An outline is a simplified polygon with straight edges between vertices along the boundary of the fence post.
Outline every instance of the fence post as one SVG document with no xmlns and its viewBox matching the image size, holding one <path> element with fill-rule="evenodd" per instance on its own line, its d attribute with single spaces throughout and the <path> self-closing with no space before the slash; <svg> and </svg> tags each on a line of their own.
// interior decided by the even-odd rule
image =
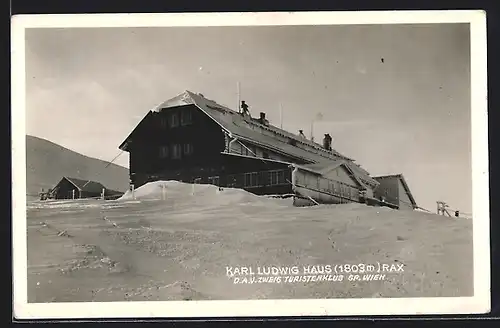
<svg viewBox="0 0 500 328">
<path fill-rule="evenodd" d="M 72 199 L 75 199 L 75 191 L 73 188 L 72 193 Z"/>
<path fill-rule="evenodd" d="M 102 188 L 101 197 L 102 200 L 106 199 L 105 198 L 105 188 Z"/>
<path fill-rule="evenodd" d="M 135 193 L 134 184 L 132 184 L 131 183 L 130 188 L 132 195 L 132 197 L 135 201 Z"/>
<path fill-rule="evenodd" d="M 201 178 L 195 178 L 194 180 L 193 178 L 192 190 L 192 194 L 194 197 L 195 193 L 195 186 L 197 182 L 201 180 Z"/>
<path fill-rule="evenodd" d="M 162 200 L 165 200 L 166 199 L 166 195 L 165 193 L 166 189 L 165 184 L 162 184 Z"/>
</svg>

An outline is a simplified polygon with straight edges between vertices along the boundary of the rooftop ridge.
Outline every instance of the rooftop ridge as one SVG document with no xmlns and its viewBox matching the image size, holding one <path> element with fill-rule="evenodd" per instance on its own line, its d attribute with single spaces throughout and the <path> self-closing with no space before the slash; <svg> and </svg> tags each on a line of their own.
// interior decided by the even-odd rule
<svg viewBox="0 0 500 328">
<path fill-rule="evenodd" d="M 283 137 L 290 138 L 297 142 L 302 144 L 313 148 L 316 152 L 312 151 L 312 149 L 303 149 L 306 151 L 315 153 L 327 159 L 334 159 L 340 158 L 348 160 L 355 161 L 354 160 L 336 151 L 332 151 L 324 149 L 320 144 L 311 140 L 307 139 L 303 139 L 291 132 L 284 129 L 278 127 L 272 124 L 267 125 L 267 126 L 257 121 L 253 118 L 248 119 L 242 116 L 243 121 L 251 125 L 253 125 L 271 132 L 275 134 L 282 135 Z M 187 90 L 183 93 L 171 99 L 179 97 L 186 93 L 191 99 L 193 95 L 200 97 L 218 107 L 232 114 L 240 114 L 240 113 L 211 99 L 207 98 L 203 95 L 199 93 L 195 93 L 191 91 Z M 194 103 L 196 103 L 196 99 L 192 99 Z"/>
</svg>

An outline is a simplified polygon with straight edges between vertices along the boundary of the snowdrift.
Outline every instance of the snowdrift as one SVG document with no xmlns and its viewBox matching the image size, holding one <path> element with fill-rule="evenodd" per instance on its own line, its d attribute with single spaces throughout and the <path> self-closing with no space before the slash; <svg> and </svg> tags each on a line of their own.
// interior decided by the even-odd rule
<svg viewBox="0 0 500 328">
<path fill-rule="evenodd" d="M 192 184 L 175 181 L 154 181 L 146 184 L 136 189 L 133 193 L 129 190 L 117 201 L 145 200 L 169 200 L 179 202 L 189 202 L 199 204 L 208 204 L 217 205 L 258 203 L 277 204 L 291 204 L 290 201 L 255 195 L 241 189 L 229 188 L 223 188 L 221 191 L 218 186 L 207 184 Z"/>
</svg>

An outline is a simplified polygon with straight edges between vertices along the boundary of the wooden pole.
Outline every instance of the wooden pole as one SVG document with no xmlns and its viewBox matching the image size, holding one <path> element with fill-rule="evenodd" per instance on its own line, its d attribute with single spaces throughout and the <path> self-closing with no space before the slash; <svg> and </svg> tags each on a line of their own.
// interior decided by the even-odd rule
<svg viewBox="0 0 500 328">
<path fill-rule="evenodd" d="M 122 149 L 116 157 L 114 157 L 110 162 L 109 161 L 105 167 L 106 168 L 110 166 L 124 151 Z"/>
<path fill-rule="evenodd" d="M 283 107 L 281 102 L 280 104 L 280 127 L 282 130 L 283 126 Z"/>
<path fill-rule="evenodd" d="M 314 141 L 314 135 L 313 131 L 314 125 L 314 121 L 315 120 L 311 121 L 310 138 L 311 141 Z"/>
<path fill-rule="evenodd" d="M 239 114 L 241 111 L 240 105 L 241 101 L 240 92 L 240 83 L 238 80 L 237 85 L 237 107 L 236 107 L 238 111 Z"/>
<path fill-rule="evenodd" d="M 196 183 L 202 179 L 200 178 L 196 178 L 193 180 L 192 189 L 192 194 L 194 197 L 195 193 L 195 185 L 198 184 Z"/>
<path fill-rule="evenodd" d="M 310 201 L 312 202 L 316 205 L 321 205 L 310 196 L 306 196 L 310 199 L 308 200 L 312 200 Z"/>
</svg>

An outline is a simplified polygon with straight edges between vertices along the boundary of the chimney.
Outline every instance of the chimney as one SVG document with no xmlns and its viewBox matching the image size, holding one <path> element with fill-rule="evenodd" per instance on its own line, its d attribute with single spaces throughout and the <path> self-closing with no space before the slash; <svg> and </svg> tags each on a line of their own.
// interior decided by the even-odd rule
<svg viewBox="0 0 500 328">
<path fill-rule="evenodd" d="M 260 112 L 260 116 L 259 121 L 261 124 L 266 125 L 268 124 L 268 121 L 266 120 L 266 116 L 265 112 Z"/>
<path fill-rule="evenodd" d="M 303 132 L 303 130 L 299 130 L 299 135 L 300 137 L 305 139 L 306 138 Z"/>
<path fill-rule="evenodd" d="M 323 140 L 323 148 L 327 150 L 328 150 L 328 139 L 327 134 L 325 134 Z"/>
<path fill-rule="evenodd" d="M 331 150 L 332 150 L 331 144 L 332 140 L 331 136 L 329 134 L 325 134 L 323 140 L 323 148 L 330 151 Z"/>
</svg>

